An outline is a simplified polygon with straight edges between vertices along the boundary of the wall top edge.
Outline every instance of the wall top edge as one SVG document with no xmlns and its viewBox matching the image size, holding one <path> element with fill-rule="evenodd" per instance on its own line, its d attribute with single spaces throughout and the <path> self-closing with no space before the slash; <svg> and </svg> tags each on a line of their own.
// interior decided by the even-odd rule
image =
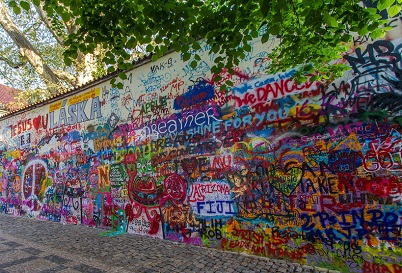
<svg viewBox="0 0 402 273">
<path fill-rule="evenodd" d="M 1 121 L 19 114 L 44 105 L 64 98 L 69 96 L 74 95 L 84 90 L 105 82 L 112 79 L 112 78 L 117 77 L 118 74 L 122 72 L 128 72 L 138 68 L 148 63 L 152 62 L 151 57 L 152 59 L 152 54 L 151 54 L 138 60 L 133 60 L 133 68 L 126 70 L 118 70 L 114 72 L 106 74 L 104 76 L 86 83 L 83 85 L 61 93 L 53 96 L 49 98 L 33 104 L 21 108 L 4 115 L 0 115 L 0 121 Z M 164 56 L 168 55 L 175 50 L 169 50 Z"/>
</svg>

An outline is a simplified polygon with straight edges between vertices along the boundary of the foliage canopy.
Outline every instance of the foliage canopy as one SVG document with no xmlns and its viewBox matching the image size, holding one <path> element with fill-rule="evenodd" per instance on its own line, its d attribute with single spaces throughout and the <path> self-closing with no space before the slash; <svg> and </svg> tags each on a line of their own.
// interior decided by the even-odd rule
<svg viewBox="0 0 402 273">
<path fill-rule="evenodd" d="M 146 51 L 153 54 L 152 59 L 156 60 L 172 49 L 182 53 L 183 61 L 190 60 L 192 67 L 196 67 L 200 57 L 196 52 L 201 48 L 197 39 L 204 38 L 210 47 L 210 52 L 215 54 L 215 65 L 210 69 L 217 74 L 227 67 L 231 73 L 235 65 L 251 51 L 250 40 L 259 37 L 265 44 L 272 37 L 280 38 L 278 43 L 273 46 L 270 56 L 272 63 L 268 72 L 283 71 L 296 66 L 300 68 L 296 76 L 302 81 L 305 73 L 316 72 L 315 79 L 338 77 L 346 69 L 343 65 L 332 61 L 340 58 L 352 38 L 352 33 L 357 32 L 360 36 L 370 34 L 372 38 L 382 37 L 391 28 L 384 25 L 388 18 L 400 14 L 402 0 L 374 0 L 370 1 L 342 0 L 169 0 L 162 1 L 154 0 L 65 0 L 61 1 L 51 0 L 32 0 L 38 6 L 41 1 L 49 16 L 60 17 L 66 22 L 74 22 L 78 27 L 77 31 L 69 35 L 65 44 L 68 48 L 64 53 L 64 60 L 68 66 L 77 56 L 77 52 L 92 53 L 100 43 L 107 50 L 103 59 L 104 63 L 109 66 L 108 72 L 132 68 L 130 52 L 140 45 L 146 45 Z M 20 1 L 20 6 L 25 9 L 26 1 Z M 126 77 L 121 73 L 121 78 Z M 18 5 L 13 6 L 18 9 Z"/>
</svg>

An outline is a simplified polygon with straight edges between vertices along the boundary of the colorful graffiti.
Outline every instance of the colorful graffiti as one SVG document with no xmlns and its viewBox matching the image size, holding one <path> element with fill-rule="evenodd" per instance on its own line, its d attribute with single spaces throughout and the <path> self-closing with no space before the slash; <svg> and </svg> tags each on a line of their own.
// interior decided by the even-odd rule
<svg viewBox="0 0 402 273">
<path fill-rule="evenodd" d="M 292 80 L 293 71 L 271 75 L 265 75 L 264 69 L 269 63 L 266 50 L 258 41 L 253 42 L 252 51 L 231 76 L 226 70 L 221 73 L 222 81 L 216 82 L 209 71 L 211 63 L 204 43 L 198 52 L 204 59 L 195 69 L 180 61 L 180 55 L 172 52 L 157 64 L 145 64 L 130 72 L 122 90 L 111 88 L 109 83 L 99 83 L 96 87 L 52 101 L 45 105 L 0 119 L 0 201 L 2 213 L 58 222 L 83 225 L 183 242 L 190 244 L 284 259 L 346 272 L 401 272 L 402 256 L 402 113 L 401 56 L 402 40 L 395 33 L 402 30 L 400 26 L 383 40 L 373 41 L 360 37 L 354 39 L 353 51 L 347 53 L 341 61 L 350 65 L 350 72 L 330 83 L 308 81 L 299 85 Z M 219 86 L 229 78 L 236 84 L 222 93 Z"/>
</svg>

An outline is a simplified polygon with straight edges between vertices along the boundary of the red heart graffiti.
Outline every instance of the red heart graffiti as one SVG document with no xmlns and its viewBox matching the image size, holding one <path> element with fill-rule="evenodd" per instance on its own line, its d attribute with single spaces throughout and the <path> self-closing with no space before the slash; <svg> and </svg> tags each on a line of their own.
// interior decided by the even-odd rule
<svg viewBox="0 0 402 273">
<path fill-rule="evenodd" d="M 41 125 L 41 116 L 39 116 L 33 119 L 33 125 L 36 130 L 38 130 Z"/>
</svg>

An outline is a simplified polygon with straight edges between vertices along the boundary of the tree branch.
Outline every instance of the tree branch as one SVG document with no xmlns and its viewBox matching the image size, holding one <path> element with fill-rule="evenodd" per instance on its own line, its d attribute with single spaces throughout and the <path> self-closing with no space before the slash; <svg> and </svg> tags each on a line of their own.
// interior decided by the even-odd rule
<svg viewBox="0 0 402 273">
<path fill-rule="evenodd" d="M 43 3 L 41 2 L 40 6 L 38 6 L 34 5 L 37 12 L 42 22 L 45 23 L 45 24 L 51 33 L 58 43 L 59 44 L 63 46 L 65 41 L 64 38 L 57 34 L 54 30 L 52 26 L 51 20 L 48 17 L 46 13 L 43 9 L 42 7 Z"/>
<path fill-rule="evenodd" d="M 59 79 L 63 80 L 71 84 L 75 87 L 77 86 L 77 80 L 76 76 L 73 75 L 69 73 L 62 70 L 54 69 L 53 71 Z"/>
<path fill-rule="evenodd" d="M 22 66 L 26 64 L 27 63 L 22 61 L 18 62 L 15 62 L 10 59 L 6 57 L 0 52 L 0 61 L 3 61 L 4 62 L 9 66 L 14 69 L 18 69 Z"/>
</svg>

